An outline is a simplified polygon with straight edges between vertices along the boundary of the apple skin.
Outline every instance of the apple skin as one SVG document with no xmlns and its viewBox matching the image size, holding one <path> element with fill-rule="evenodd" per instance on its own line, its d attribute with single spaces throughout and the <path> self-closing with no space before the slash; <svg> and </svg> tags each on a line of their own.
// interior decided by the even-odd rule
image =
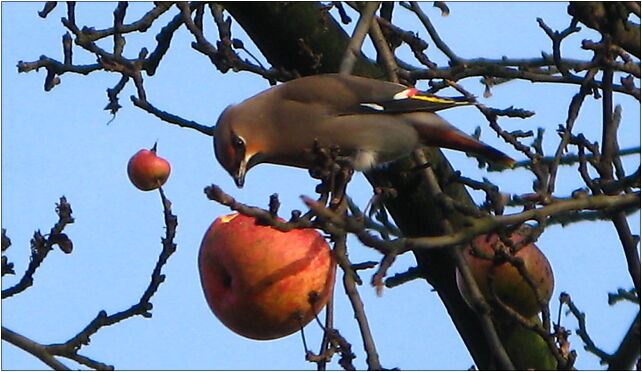
<svg viewBox="0 0 642 372">
<path fill-rule="evenodd" d="M 139 189 L 143 191 L 150 191 L 158 188 L 166 182 L 170 174 L 171 168 L 168 161 L 156 155 L 156 143 L 151 150 L 144 149 L 139 151 L 129 159 L 127 170 L 130 181 Z"/>
<path fill-rule="evenodd" d="M 532 330 L 525 328 L 520 324 L 513 323 L 501 328 L 500 331 L 502 342 L 512 362 L 517 370 L 557 370 L 557 361 L 551 352 L 545 340 L 539 334 Z M 541 325 L 541 321 L 538 316 L 534 316 L 530 321 Z"/>
<path fill-rule="evenodd" d="M 498 297 L 507 305 L 511 307 L 525 317 L 530 318 L 538 314 L 540 310 L 536 297 L 531 287 L 523 278 L 517 269 L 509 262 L 497 263 L 473 255 L 471 246 L 476 247 L 478 251 L 490 256 L 494 254 L 493 245 L 508 252 L 510 248 L 501 242 L 497 234 L 476 236 L 471 243 L 464 250 L 464 257 L 470 268 L 477 284 L 483 296 L 492 303 L 492 295 L 488 287 L 488 277 L 492 278 L 493 288 Z M 535 244 L 529 243 L 517 251 L 513 256 L 522 258 L 525 264 L 526 269 L 534 280 L 543 299 L 549 301 L 553 291 L 554 281 L 553 273 L 550 264 L 544 255 Z M 456 270 L 456 278 L 458 287 L 462 296 L 469 306 L 471 305 L 471 296 L 467 287 L 464 282 L 459 270 Z M 517 230 L 509 237 L 513 243 L 518 243 L 524 240 L 524 235 L 521 230 L 531 228 L 527 225 L 523 225 L 521 229 Z"/>
<path fill-rule="evenodd" d="M 315 229 L 298 229 L 282 232 L 268 226 L 257 226 L 254 218 L 236 213 L 218 218 L 211 224 L 201 243 L 198 260 L 201 282 L 205 297 L 211 310 L 221 322 L 234 332 L 251 339 L 266 340 L 280 338 L 296 332 L 312 320 L 317 313 L 326 305 L 334 285 L 336 266 L 327 242 Z M 318 295 L 313 306 L 309 300 L 311 291 Z"/>
</svg>

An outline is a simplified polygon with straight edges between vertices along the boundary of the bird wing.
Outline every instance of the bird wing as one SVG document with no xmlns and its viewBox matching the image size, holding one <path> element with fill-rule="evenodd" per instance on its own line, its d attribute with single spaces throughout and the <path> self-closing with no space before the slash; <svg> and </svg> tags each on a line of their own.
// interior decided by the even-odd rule
<svg viewBox="0 0 642 372">
<path fill-rule="evenodd" d="M 353 107 L 354 112 L 349 112 L 344 114 L 365 113 L 374 113 L 393 114 L 415 112 L 433 112 L 458 106 L 473 104 L 471 100 L 465 97 L 442 97 L 419 91 L 414 88 L 408 88 L 395 93 L 392 98 L 376 101 L 367 101 L 361 102 Z"/>
<path fill-rule="evenodd" d="M 323 107 L 327 114 L 341 116 L 345 115 L 372 114 L 395 114 L 413 112 L 434 112 L 456 106 L 468 105 L 473 102 L 465 97 L 442 97 L 430 94 L 399 84 L 373 79 L 341 74 L 323 74 L 297 79 L 280 86 L 278 93 L 283 99 L 311 105 L 318 105 Z"/>
</svg>

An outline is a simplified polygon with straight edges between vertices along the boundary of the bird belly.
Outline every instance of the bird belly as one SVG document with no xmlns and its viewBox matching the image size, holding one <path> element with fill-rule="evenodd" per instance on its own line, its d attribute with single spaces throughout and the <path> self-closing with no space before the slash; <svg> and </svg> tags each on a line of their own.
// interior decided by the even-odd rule
<svg viewBox="0 0 642 372">
<path fill-rule="evenodd" d="M 353 166 L 355 170 L 360 171 L 366 171 L 374 167 L 378 164 L 377 155 L 376 151 L 362 150 L 358 150 L 353 156 Z"/>
</svg>

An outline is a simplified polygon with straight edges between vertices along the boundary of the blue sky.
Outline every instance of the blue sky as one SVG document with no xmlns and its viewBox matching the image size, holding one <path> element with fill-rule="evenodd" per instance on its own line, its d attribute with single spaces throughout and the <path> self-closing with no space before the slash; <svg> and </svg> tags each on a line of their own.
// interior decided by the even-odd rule
<svg viewBox="0 0 642 372">
<path fill-rule="evenodd" d="M 53 250 L 36 274 L 34 287 L 2 303 L 2 325 L 44 344 L 63 342 L 83 328 L 101 309 L 113 314 L 134 304 L 145 289 L 160 249 L 164 230 L 160 200 L 156 192 L 143 193 L 130 184 L 126 173 L 127 160 L 136 152 L 158 141 L 158 154 L 172 163 L 172 175 L 164 188 L 179 222 L 176 241 L 179 248 L 162 271 L 168 276 L 153 299 L 153 319 L 133 318 L 100 330 L 80 353 L 122 369 L 315 369 L 305 361 L 299 334 L 264 343 L 245 339 L 226 329 L 211 313 L 201 292 L 196 261 L 198 247 L 207 227 L 218 216 L 230 211 L 206 199 L 202 188 L 215 182 L 243 203 L 266 207 L 270 193 L 278 192 L 285 217 L 291 209 L 303 209 L 299 194 L 314 196 L 314 183 L 303 170 L 265 165 L 250 170 L 245 188 L 239 191 L 214 158 L 210 137 L 167 124 L 134 107 L 128 97 L 135 93 L 131 84 L 119 96 L 123 107 L 114 119 L 105 111 L 106 91 L 120 80 L 116 74 L 62 75 L 62 83 L 50 92 L 43 92 L 45 71 L 17 74 L 17 61 L 32 61 L 43 55 L 62 60 L 61 36 L 65 31 L 59 19 L 67 12 L 62 4 L 43 20 L 37 14 L 43 4 L 2 2 L 2 223 L 14 245 L 7 252 L 19 275 L 2 278 L 3 289 L 15 283 L 28 265 L 29 241 L 36 229 L 47 233 L 56 220 L 54 205 L 63 194 L 72 205 L 76 222 L 65 230 L 74 243 L 74 252 L 69 255 Z M 587 324 L 596 344 L 612 353 L 635 315 L 638 307 L 627 303 L 608 306 L 606 293 L 632 287 L 616 232 L 610 223 L 584 223 L 547 229 L 538 242 L 552 264 L 556 279 L 555 298 L 562 290 L 571 294 L 577 306 L 587 313 Z M 415 281 L 376 296 L 373 287 L 360 287 L 383 367 L 407 369 L 466 369 L 473 363 L 438 298 L 425 282 Z M 568 24 L 567 3 L 449 3 L 451 16 L 441 17 L 438 10 L 422 4 L 443 38 L 460 57 L 537 57 L 541 51 L 550 52 L 550 40 L 538 26 L 535 17 L 542 17 L 552 29 L 563 30 Z M 156 107 L 211 126 L 224 108 L 269 87 L 267 82 L 249 73 L 221 73 L 190 47 L 191 37 L 184 28 L 179 31 L 155 77 L 144 77 L 148 98 Z M 538 115 L 528 120 L 502 119 L 500 123 L 506 130 L 547 128 L 544 147 L 548 155 L 555 151 L 558 139 L 554 129 L 566 119 L 568 103 L 578 87 L 513 82 L 496 87 L 491 98 L 481 100 L 490 107 L 505 108 L 512 105 L 535 111 Z M 489 174 L 476 168 L 475 161 L 453 151 L 445 151 L 453 166 L 474 179 L 489 178 L 507 192 L 519 194 L 531 191 L 532 175 L 523 170 Z M 364 352 L 349 303 L 338 284 L 335 325 L 352 344 L 358 369 L 366 368 Z M 442 116 L 468 133 L 482 125 L 482 140 L 522 160 L 508 145 L 497 140 L 474 107 L 446 111 Z M 615 103 L 623 105 L 623 118 L 619 135 L 621 149 L 640 145 L 640 104 L 629 97 L 615 96 Z M 111 26 L 114 3 L 78 3 L 76 13 L 79 24 L 102 28 Z M 575 128 L 593 140 L 600 140 L 600 102 L 587 98 Z M 44 369 L 40 361 L 3 341 L 2 369 Z M 126 56 L 135 57 L 142 46 L 154 46 L 153 36 L 176 12 L 172 9 L 146 34 L 127 35 Z M 589 59 L 591 54 L 577 48 L 583 37 L 599 41 L 597 33 L 586 30 L 565 41 L 564 57 Z M 557 195 L 563 197 L 582 185 L 573 166 L 560 169 Z M 360 175 L 349 185 L 349 194 L 363 207 L 373 191 Z M 399 24 L 427 39 L 419 22 L 407 11 L 397 6 L 394 14 Z M 349 252 L 353 262 L 381 259 L 377 253 L 350 239 Z M 578 336 L 571 337 L 572 346 L 579 354 L 576 367 L 598 369 L 598 359 L 584 352 Z M 322 333 L 313 323 L 305 329 L 308 341 L 316 352 Z M 130 4 L 126 24 L 149 10 L 149 3 Z M 413 256 L 400 257 L 388 273 L 402 272 L 415 263 Z M 96 59 L 76 47 L 73 63 L 93 63 Z M 464 86 L 481 98 L 484 88 L 472 78 Z M 639 166 L 639 156 L 623 159 L 628 174 Z M 428 55 L 442 66 L 446 60 L 431 45 Z M 639 213 L 629 218 L 634 234 L 639 234 Z M 562 324 L 574 331 L 577 322 L 566 316 Z M 243 38 L 241 31 L 234 27 L 233 36 Z M 338 369 L 336 356 L 330 368 Z M 216 33 L 210 24 L 212 42 Z M 367 280 L 373 271 L 361 274 Z"/>
</svg>

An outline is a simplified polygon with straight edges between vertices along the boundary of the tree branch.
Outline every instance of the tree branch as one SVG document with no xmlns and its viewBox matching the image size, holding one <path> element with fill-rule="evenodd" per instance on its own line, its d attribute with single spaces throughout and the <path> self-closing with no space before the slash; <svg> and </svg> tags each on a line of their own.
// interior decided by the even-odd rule
<svg viewBox="0 0 642 372">
<path fill-rule="evenodd" d="M 51 355 L 48 352 L 46 347 L 6 328 L 7 327 L 2 326 L 2 339 L 20 348 L 39 359 L 54 370 L 71 370 L 67 366 L 60 362 Z"/>
</svg>

